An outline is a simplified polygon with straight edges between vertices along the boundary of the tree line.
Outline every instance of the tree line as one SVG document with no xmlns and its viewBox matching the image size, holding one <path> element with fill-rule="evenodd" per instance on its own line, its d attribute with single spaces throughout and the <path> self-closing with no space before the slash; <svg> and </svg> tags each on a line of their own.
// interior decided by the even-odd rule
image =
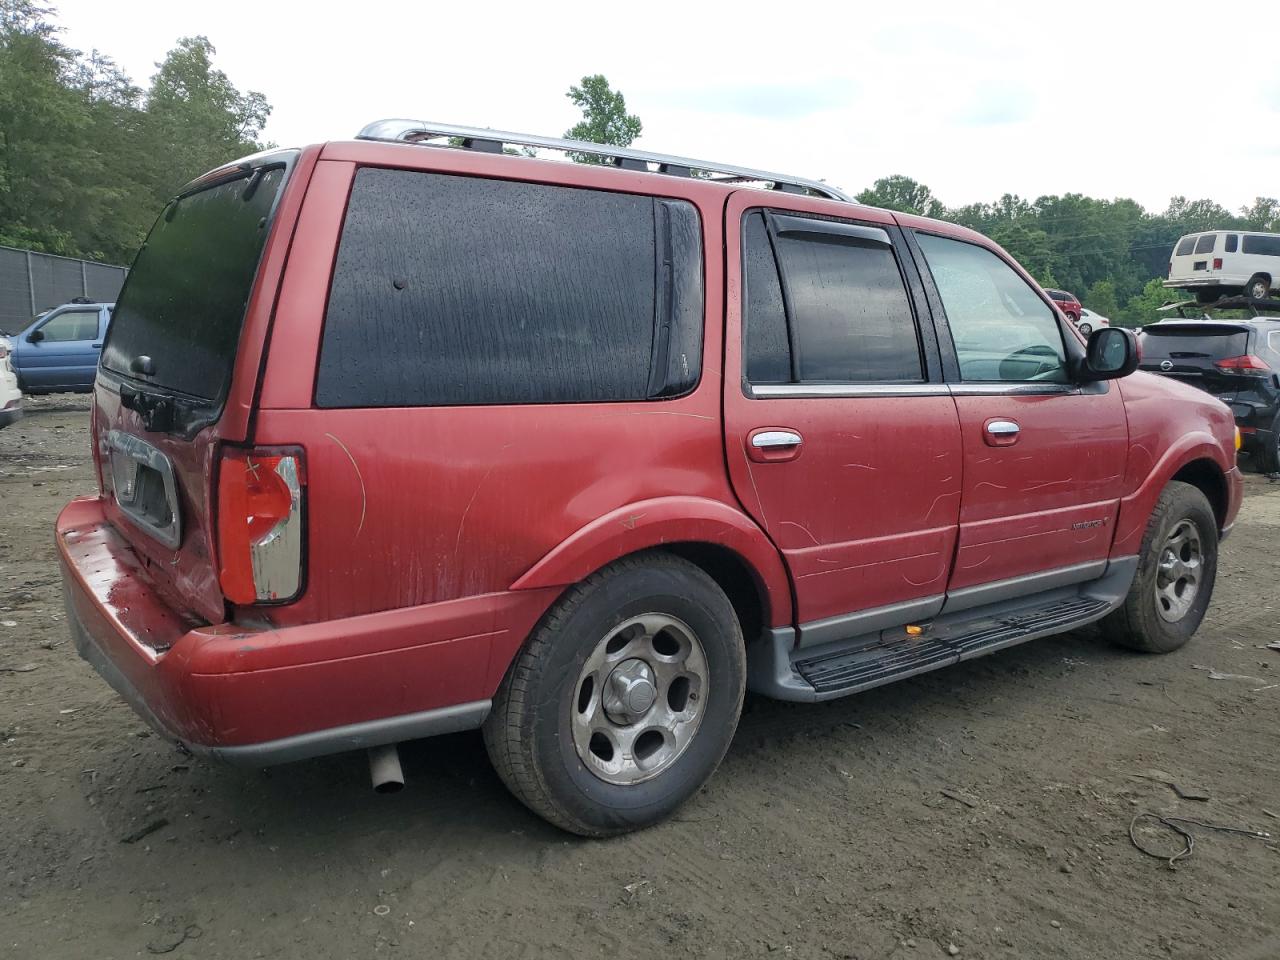
<svg viewBox="0 0 1280 960">
<path fill-rule="evenodd" d="M 103 53 L 74 51 L 60 40 L 52 9 L 32 0 L 0 0 L 0 244 L 115 263 L 129 263 L 160 208 L 189 179 L 226 161 L 267 147 L 259 139 L 272 107 L 260 92 L 241 92 L 214 63 L 215 48 L 205 36 L 181 38 L 159 63 L 145 90 Z M 1157 319 L 1156 309 L 1169 298 L 1161 283 L 1173 245 L 1181 235 L 1208 229 L 1280 230 L 1280 201 L 1263 196 L 1236 214 L 1209 199 L 1173 198 L 1163 212 L 1151 213 L 1131 199 L 1102 200 L 1075 193 L 1029 200 L 1008 193 L 996 201 L 949 208 L 924 185 L 904 175 L 881 178 L 857 195 L 859 202 L 957 222 L 989 235 L 1019 260 L 1043 285 L 1070 289 L 1090 308 L 1121 323 L 1135 325 Z M 582 120 L 565 133 L 568 138 L 627 146 L 643 131 L 639 116 L 628 113 L 624 96 L 597 73 L 570 87 L 567 97 L 582 113 Z M 583 154 L 573 159 L 591 163 L 597 159 Z"/>
<path fill-rule="evenodd" d="M 1150 213 L 1132 199 L 1102 200 L 1078 194 L 1042 196 L 1032 201 L 1007 193 L 995 202 L 948 208 L 926 186 L 906 176 L 896 175 L 878 180 L 855 197 L 859 202 L 955 222 L 987 234 L 1017 259 L 1044 286 L 1071 290 L 1088 308 L 1125 325 L 1135 326 L 1159 319 L 1158 308 L 1172 296 L 1162 285 L 1174 245 L 1180 236 L 1205 230 L 1230 229 L 1280 232 L 1280 200 L 1262 196 L 1236 214 L 1211 200 L 1174 197 L 1162 213 Z"/>
<path fill-rule="evenodd" d="M 213 63 L 215 49 L 206 37 L 181 38 L 158 64 L 146 90 L 140 88 L 107 56 L 95 50 L 85 54 L 62 43 L 50 9 L 29 0 L 0 0 L 0 244 L 128 265 L 161 208 L 190 178 L 236 157 L 262 149 L 259 137 L 271 109 L 262 93 L 239 91 Z"/>
</svg>

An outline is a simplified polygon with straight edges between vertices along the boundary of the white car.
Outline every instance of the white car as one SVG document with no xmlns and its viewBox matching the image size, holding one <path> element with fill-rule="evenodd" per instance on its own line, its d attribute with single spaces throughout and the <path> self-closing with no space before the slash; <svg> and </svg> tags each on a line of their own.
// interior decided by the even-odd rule
<svg viewBox="0 0 1280 960">
<path fill-rule="evenodd" d="M 1080 319 L 1076 324 L 1081 333 L 1087 337 L 1094 330 L 1103 327 L 1110 327 L 1110 319 L 1093 312 L 1086 308 L 1082 307 Z"/>
<path fill-rule="evenodd" d="M 0 428 L 11 424 L 22 416 L 22 394 L 19 389 L 17 377 L 11 363 L 11 342 L 5 337 L 0 335 Z"/>
<path fill-rule="evenodd" d="M 1268 299 L 1274 291 L 1280 291 L 1280 234 L 1239 231 L 1215 231 L 1181 237 L 1175 246 L 1164 287 L 1193 290 L 1199 303 L 1208 303 L 1225 296 L 1242 294 L 1253 299 Z"/>
</svg>

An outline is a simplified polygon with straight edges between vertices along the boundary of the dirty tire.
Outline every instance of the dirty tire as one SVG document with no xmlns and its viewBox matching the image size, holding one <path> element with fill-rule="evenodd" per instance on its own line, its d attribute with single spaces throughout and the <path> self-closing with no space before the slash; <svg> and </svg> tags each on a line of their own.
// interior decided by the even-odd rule
<svg viewBox="0 0 1280 960">
<path fill-rule="evenodd" d="M 1274 474 L 1280 471 L 1280 414 L 1278 414 L 1271 426 L 1271 440 L 1265 449 L 1256 449 L 1253 453 L 1254 460 L 1257 470 L 1264 474 Z"/>
<path fill-rule="evenodd" d="M 1244 295 L 1252 299 L 1267 299 L 1270 294 L 1270 279 L 1264 275 L 1257 275 L 1249 280 L 1244 289 Z"/>
<path fill-rule="evenodd" d="M 1119 646 L 1146 653 L 1169 653 L 1185 645 L 1199 627 L 1212 597 L 1218 554 L 1217 520 L 1206 497 L 1197 487 L 1174 480 L 1163 491 L 1154 510 L 1143 539 L 1134 581 L 1122 606 L 1102 620 L 1101 627 L 1105 637 Z M 1195 525 L 1201 548 L 1201 573 L 1196 595 L 1188 610 L 1175 623 L 1163 618 L 1158 611 L 1156 593 L 1161 554 L 1168 539 L 1185 520 Z"/>
<path fill-rule="evenodd" d="M 529 810 L 566 831 L 589 837 L 606 837 L 650 826 L 668 817 L 709 779 L 727 751 L 739 718 L 745 686 L 745 657 L 741 627 L 731 602 L 713 579 L 697 566 L 671 554 L 656 552 L 615 562 L 569 590 L 546 615 L 507 671 L 482 731 L 491 761 L 506 786 Z M 578 754 L 571 727 L 579 675 L 598 643 L 615 627 L 634 617 L 652 612 L 678 618 L 695 632 L 705 654 L 708 678 L 702 718 L 692 739 L 675 760 L 653 778 L 624 785 L 606 782 L 588 769 Z"/>
</svg>

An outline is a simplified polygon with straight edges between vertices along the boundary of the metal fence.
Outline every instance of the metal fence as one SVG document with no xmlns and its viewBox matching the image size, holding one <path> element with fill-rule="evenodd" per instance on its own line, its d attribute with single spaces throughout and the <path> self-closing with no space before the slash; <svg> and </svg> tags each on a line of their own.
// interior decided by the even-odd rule
<svg viewBox="0 0 1280 960">
<path fill-rule="evenodd" d="M 114 301 L 128 272 L 127 268 L 0 246 L 0 330 L 15 332 L 25 327 L 34 315 L 78 297 L 85 297 L 97 301 Z"/>
</svg>

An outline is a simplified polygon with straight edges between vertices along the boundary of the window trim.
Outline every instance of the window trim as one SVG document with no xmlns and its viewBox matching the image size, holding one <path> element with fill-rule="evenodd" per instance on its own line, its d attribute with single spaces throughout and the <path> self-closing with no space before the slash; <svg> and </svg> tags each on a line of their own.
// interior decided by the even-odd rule
<svg viewBox="0 0 1280 960">
<path fill-rule="evenodd" d="M 909 249 L 904 255 L 905 244 L 903 231 L 897 226 L 776 207 L 758 205 L 742 209 L 739 220 L 738 262 L 740 282 L 739 307 L 746 305 L 746 222 L 754 214 L 762 214 L 782 297 L 792 382 L 787 384 L 752 384 L 748 374 L 747 317 L 745 308 L 739 310 L 740 378 L 743 395 L 749 399 L 770 399 L 812 396 L 837 397 L 870 397 L 938 395 L 914 388 L 933 388 L 941 383 L 940 351 L 929 316 L 929 305 L 920 286 L 919 273 Z M 887 247 L 896 264 L 914 326 L 921 373 L 920 379 L 899 381 L 801 381 L 799 375 L 799 356 L 790 288 L 783 259 L 778 254 L 778 237 L 787 235 L 800 236 L 851 236 Z"/>
</svg>

